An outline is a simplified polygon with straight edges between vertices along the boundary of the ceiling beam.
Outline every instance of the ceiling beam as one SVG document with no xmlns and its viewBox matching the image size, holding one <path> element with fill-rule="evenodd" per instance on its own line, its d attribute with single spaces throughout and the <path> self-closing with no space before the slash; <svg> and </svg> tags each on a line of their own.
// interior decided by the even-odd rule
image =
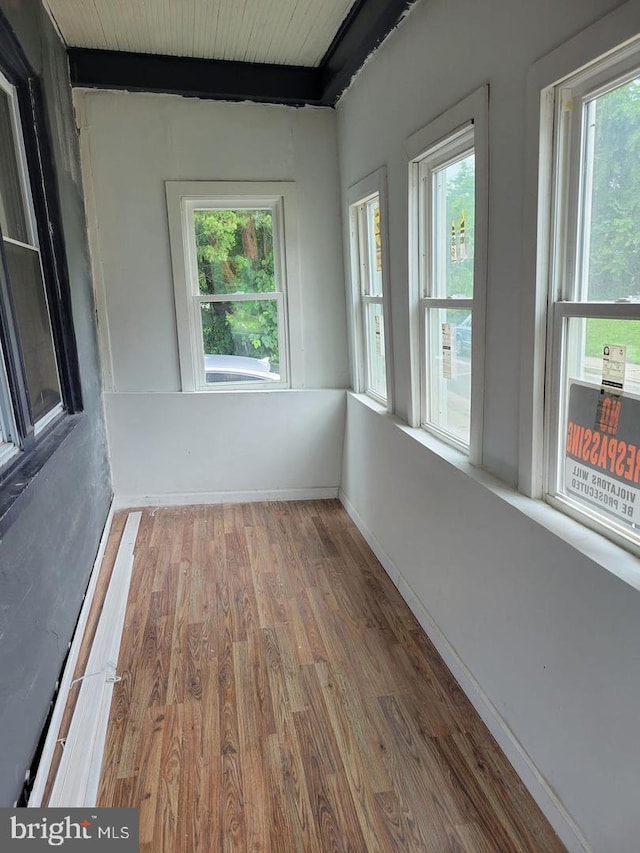
<svg viewBox="0 0 640 853">
<path fill-rule="evenodd" d="M 320 68 L 323 74 L 323 85 L 322 102 L 334 104 L 373 50 L 375 50 L 398 23 L 409 8 L 414 4 L 415 0 L 357 0 L 345 19 L 320 64 Z"/>
<path fill-rule="evenodd" d="M 77 48 L 70 48 L 68 52 L 72 85 L 79 87 L 170 93 L 203 98 L 237 101 L 247 100 L 294 105 L 322 104 L 322 73 L 316 68 L 190 58 L 138 53 Z"/>
<path fill-rule="evenodd" d="M 170 93 L 203 98 L 238 101 L 245 100 L 293 105 L 316 105 L 333 106 L 371 52 L 379 45 L 413 4 L 413 0 L 356 0 L 321 62 L 318 68 L 191 58 L 141 53 L 75 48 L 68 49 L 72 86 L 83 87 Z"/>
</svg>

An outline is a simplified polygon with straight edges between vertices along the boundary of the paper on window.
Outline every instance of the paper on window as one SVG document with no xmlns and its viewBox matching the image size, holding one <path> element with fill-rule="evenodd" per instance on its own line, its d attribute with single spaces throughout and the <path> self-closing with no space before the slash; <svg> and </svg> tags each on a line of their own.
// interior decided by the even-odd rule
<svg viewBox="0 0 640 853">
<path fill-rule="evenodd" d="M 382 318 L 378 313 L 374 318 L 375 346 L 376 356 L 382 356 L 384 351 L 384 344 L 383 331 Z"/>
<path fill-rule="evenodd" d="M 623 390 L 625 374 L 626 358 L 626 346 L 608 345 L 603 346 L 603 361 L 601 386 L 603 390 L 615 394 L 621 394 Z"/>
<path fill-rule="evenodd" d="M 455 333 L 455 326 L 445 322 L 442 326 L 442 364 L 443 378 L 448 379 L 454 378 L 454 364 L 452 356 L 452 343 Z"/>
</svg>

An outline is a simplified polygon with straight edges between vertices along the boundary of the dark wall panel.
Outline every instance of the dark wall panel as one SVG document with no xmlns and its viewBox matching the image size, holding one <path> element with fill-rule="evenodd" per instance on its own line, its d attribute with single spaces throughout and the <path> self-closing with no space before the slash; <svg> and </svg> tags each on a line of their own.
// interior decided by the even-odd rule
<svg viewBox="0 0 640 853">
<path fill-rule="evenodd" d="M 102 405 L 96 329 L 79 162 L 65 51 L 39 0 L 0 0 L 0 8 L 10 21 L 34 69 L 42 73 L 63 224 L 71 288 L 72 308 L 80 366 L 84 411 L 73 430 L 25 490 L 11 510 L 11 522 L 0 543 L 0 806 L 12 805 L 19 795 L 45 722 L 56 683 L 75 626 L 109 507 L 111 488 Z"/>
</svg>

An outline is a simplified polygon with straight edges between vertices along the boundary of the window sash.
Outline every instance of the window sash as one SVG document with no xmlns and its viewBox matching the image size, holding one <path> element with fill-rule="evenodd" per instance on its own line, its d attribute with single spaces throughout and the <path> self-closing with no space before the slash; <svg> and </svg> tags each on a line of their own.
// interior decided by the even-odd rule
<svg viewBox="0 0 640 853">
<path fill-rule="evenodd" d="M 369 206 L 376 200 L 382 217 L 380 194 L 376 192 L 360 201 L 356 206 L 358 241 L 357 246 L 360 276 L 359 288 L 360 298 L 361 349 L 364 374 L 364 393 L 386 406 L 388 393 L 386 370 L 386 336 L 384 332 L 384 290 L 385 286 L 383 269 L 378 276 L 373 259 L 377 250 L 371 233 L 369 217 Z M 384 362 L 383 394 L 376 387 L 372 353 L 376 350 L 376 333 L 370 321 L 371 310 L 367 306 L 380 306 L 380 333 L 382 340 L 381 356 Z"/>
<path fill-rule="evenodd" d="M 393 406 L 392 397 L 392 365 L 389 292 L 387 285 L 388 269 L 386 219 L 386 171 L 383 166 L 349 188 L 347 197 L 349 217 L 350 281 L 350 312 L 351 348 L 353 360 L 353 385 L 355 390 L 368 396 L 391 411 Z M 378 230 L 380 245 L 376 244 L 375 225 L 372 212 L 374 203 L 379 211 Z M 377 308 L 379 319 L 379 336 L 370 318 Z M 378 258 L 381 269 L 377 270 Z"/>
<path fill-rule="evenodd" d="M 182 198 L 182 226 L 186 247 L 187 271 L 187 285 L 189 289 L 192 369 L 194 380 L 194 390 L 213 392 L 224 390 L 286 387 L 289 383 L 286 298 L 285 253 L 283 226 L 283 198 L 239 197 Z M 270 211 L 272 215 L 272 232 L 274 259 L 274 278 L 276 287 L 274 291 L 251 293 L 245 292 L 201 294 L 199 288 L 196 237 L 192 214 L 197 210 L 261 210 Z M 214 303 L 253 302 L 257 301 L 275 301 L 277 305 L 278 327 L 279 380 L 261 381 L 241 380 L 237 382 L 207 383 L 204 368 L 204 344 L 201 305 Z"/>
<path fill-rule="evenodd" d="M 52 412 L 56 415 L 62 411 L 62 386 L 56 346 L 52 328 L 49 301 L 39 248 L 3 237 L 2 255 L 11 279 L 9 288 L 12 292 L 12 321 L 15 327 L 22 358 L 21 380 L 29 398 L 30 418 L 35 434 L 41 431 L 52 419 Z M 52 390 L 59 399 L 41 415 L 36 416 L 36 404 L 34 394 Z M 21 255 L 20 268 L 13 267 L 6 253 L 8 246 L 26 250 L 26 254 Z M 49 374 L 46 386 L 41 385 L 45 378 L 42 368 Z M 31 258 L 33 264 L 23 265 L 27 258 Z M 44 344 L 45 352 L 41 351 Z"/>
<path fill-rule="evenodd" d="M 465 441 L 451 429 L 442 425 L 436 415 L 436 409 L 446 408 L 447 388 L 443 383 L 448 381 L 442 376 L 436 374 L 439 352 L 436 352 L 436 341 L 431 331 L 430 313 L 435 309 L 448 310 L 465 310 L 470 313 L 473 328 L 473 299 L 433 298 L 423 297 L 420 301 L 420 384 L 420 426 L 431 432 L 468 455 L 470 446 L 470 439 Z M 471 383 L 473 382 L 473 359 L 470 351 L 469 356 L 470 361 Z M 470 389 L 469 400 L 470 410 L 474 392 Z M 457 360 L 457 353 L 453 349 L 451 356 L 453 360 Z M 469 426 L 471 432 L 471 419 Z M 452 347 L 456 344 L 452 341 Z"/>
<path fill-rule="evenodd" d="M 26 154 L 26 149 L 18 101 L 18 94 L 16 89 L 0 71 L 0 88 L 7 96 L 9 105 L 11 128 L 13 138 L 15 158 L 15 167 L 18 173 L 18 181 L 20 188 L 23 213 L 29 242 L 22 243 L 8 235 L 3 235 L 5 239 L 11 239 L 18 244 L 33 248 L 39 247 L 34 205 L 30 186 L 29 171 Z"/>
<path fill-rule="evenodd" d="M 457 131 L 416 161 L 418 171 L 419 191 L 418 218 L 419 240 L 419 271 L 420 291 L 421 297 L 446 298 L 446 277 L 442 271 L 446 264 L 446 247 L 443 254 L 442 244 L 447 245 L 449 233 L 446 227 L 444 235 L 440 235 L 440 246 L 435 231 L 437 194 L 433 185 L 436 174 L 471 154 L 475 154 L 475 135 L 473 123 Z"/>
<path fill-rule="evenodd" d="M 371 263 L 376 253 L 375 241 L 371 237 L 369 226 L 369 205 L 376 200 L 380 211 L 380 200 L 379 193 L 375 193 L 368 198 L 357 204 L 356 210 L 358 233 L 358 249 L 360 273 L 360 294 L 364 297 L 382 297 L 384 292 L 384 281 L 382 269 L 378 271 L 375 267 L 375 262 Z"/>
<path fill-rule="evenodd" d="M 365 393 L 382 404 L 386 406 L 388 394 L 387 381 L 386 347 L 384 299 L 383 295 L 375 296 L 362 294 L 361 299 L 361 322 Z M 383 378 L 384 388 L 384 393 L 380 393 L 375 386 L 374 372 L 371 354 L 377 347 L 377 333 L 369 318 L 370 313 L 369 306 L 379 306 L 380 312 L 380 319 L 381 355 L 384 362 L 384 374 Z"/>
<path fill-rule="evenodd" d="M 238 303 L 254 301 L 275 302 L 277 307 L 278 325 L 278 348 L 280 359 L 279 366 L 281 381 L 270 380 L 267 385 L 272 388 L 281 386 L 285 380 L 283 376 L 284 368 L 282 361 L 283 343 L 285 331 L 284 316 L 284 294 L 280 291 L 266 293 L 252 294 L 237 293 L 228 295 L 228 299 L 222 295 L 213 297 L 205 295 L 196 298 L 194 322 L 200 348 L 199 355 L 200 361 L 196 378 L 197 390 L 214 390 L 223 386 L 228 390 L 232 390 L 237 387 L 248 388 L 256 387 L 265 388 L 267 384 L 263 381 L 240 380 L 236 382 L 227 381 L 218 385 L 214 383 L 207 383 L 204 368 L 204 337 L 203 333 L 201 305 L 219 303 Z"/>
<path fill-rule="evenodd" d="M 55 275 L 57 287 L 64 285 L 64 277 L 53 244 L 55 238 L 49 215 L 50 200 L 46 192 L 44 170 L 48 154 L 39 123 L 41 105 L 37 81 L 23 79 L 21 93 L 0 71 L 0 89 L 5 96 L 8 108 L 6 132 L 11 134 L 12 143 L 4 154 L 12 161 L 4 166 L 14 171 L 25 234 L 19 239 L 5 233 L 0 242 L 0 254 L 3 266 L 0 297 L 3 303 L 0 318 L 6 350 L 0 354 L 0 401 L 3 443 L 0 453 L 0 469 L 20 450 L 29 451 L 33 446 L 33 439 L 45 430 L 65 409 L 65 391 L 69 393 L 71 378 L 63 387 L 60 358 L 68 368 L 71 354 L 69 339 L 58 340 L 54 331 L 50 297 L 51 277 Z M 30 172 L 35 182 L 33 192 L 41 192 L 40 201 L 47 219 L 42 231 L 51 241 L 45 243 L 47 271 L 41 250 Z M 48 389 L 54 392 L 58 400 L 38 417 L 34 416 L 34 394 Z M 35 301 L 31 315 L 26 312 L 24 300 L 21 315 L 15 287 L 25 296 L 23 276 L 27 276 L 32 286 L 29 291 Z M 21 109 L 26 111 L 25 127 L 34 129 L 28 153 L 34 162 L 27 161 L 27 149 L 21 117 Z M 7 254 L 9 250 L 14 253 L 22 251 L 21 267 L 12 267 Z M 57 317 L 60 335 L 65 335 L 63 310 L 59 305 Z M 38 353 L 44 345 L 46 352 L 41 371 Z M 27 315 L 40 320 L 30 319 L 27 330 L 24 325 Z M 24 266 L 25 258 L 33 257 L 33 263 Z"/>
<path fill-rule="evenodd" d="M 574 345 L 572 350 L 569 338 L 569 321 L 594 319 L 631 320 L 640 323 L 640 315 L 636 306 L 613 303 L 557 303 L 552 309 L 552 340 L 554 354 L 553 369 L 549 378 L 550 400 L 545 413 L 546 455 L 545 499 L 551 505 L 636 553 L 640 556 L 640 530 L 635 532 L 610 515 L 573 495 L 567 490 L 565 480 L 566 452 L 566 434 L 569 417 L 569 392 L 572 384 L 578 384 L 599 391 L 601 387 L 599 383 L 580 375 L 570 361 L 574 358 L 581 360 L 585 345 Z M 632 392 L 626 388 L 622 396 L 627 399 L 640 400 L 640 395 Z"/>
<path fill-rule="evenodd" d="M 438 380 L 438 388 L 432 387 L 436 370 L 435 343 L 430 332 L 429 309 L 466 309 L 471 312 L 473 324 L 475 296 L 470 298 L 447 297 L 446 257 L 449 235 L 446 218 L 436 214 L 436 204 L 442 200 L 435 184 L 437 174 L 470 155 L 476 153 L 474 124 L 467 124 L 430 149 L 426 154 L 414 161 L 418 177 L 418 273 L 420 289 L 419 334 L 420 380 L 420 425 L 468 455 L 471 449 L 473 418 L 470 418 L 469 440 L 461 440 L 460 436 L 438 423 L 434 413 L 435 400 L 447 395 L 441 387 L 442 376 Z M 470 352 L 471 378 L 470 407 L 473 400 L 473 354 Z M 436 223 L 441 224 L 445 232 L 436 234 Z M 473 292 L 477 291 L 475 258 Z"/>
<path fill-rule="evenodd" d="M 586 356 L 585 344 L 570 336 L 570 320 L 632 320 L 640 322 L 640 302 L 589 300 L 588 269 L 594 146 L 592 123 L 595 99 L 640 75 L 640 58 L 637 44 L 620 52 L 613 61 L 609 56 L 555 87 L 555 129 L 553 135 L 553 167 L 551 199 L 549 287 L 550 299 L 547 328 L 546 406 L 544 413 L 545 455 L 544 496 L 550 504 L 640 555 L 640 531 L 634 531 L 606 512 L 570 493 L 565 484 L 566 440 L 569 412 L 569 390 L 572 382 L 600 390 L 599 384 L 578 374 L 576 367 Z M 626 389 L 623 394 L 625 398 L 638 399 L 638 395 Z"/>
</svg>

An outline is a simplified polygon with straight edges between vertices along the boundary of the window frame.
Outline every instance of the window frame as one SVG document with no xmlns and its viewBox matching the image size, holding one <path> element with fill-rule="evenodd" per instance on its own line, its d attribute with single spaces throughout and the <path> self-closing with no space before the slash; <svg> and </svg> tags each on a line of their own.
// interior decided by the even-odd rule
<svg viewBox="0 0 640 853">
<path fill-rule="evenodd" d="M 0 92 L 4 92 L 8 99 L 16 156 L 16 162 L 24 211 L 27 239 L 23 241 L 2 234 L 4 256 L 4 243 L 36 252 L 41 273 L 46 307 L 54 353 L 56 374 L 60 393 L 60 401 L 47 413 L 36 420 L 32 418 L 33 433 L 35 437 L 40 433 L 64 411 L 61 374 L 56 350 L 51 313 L 50 301 L 45 282 L 42 254 L 40 249 L 35 209 L 29 179 L 29 172 L 17 90 L 0 70 Z M 16 454 L 20 449 L 18 432 L 14 429 L 13 434 L 17 439 L 13 442 Z M 11 414 L 5 409 L 4 420 L 10 422 Z M 8 268 L 5 268 L 9 277 Z M 0 374 L 0 383 L 3 378 Z"/>
<path fill-rule="evenodd" d="M 409 237 L 408 242 L 411 339 L 412 392 L 409 419 L 411 426 L 421 428 L 464 453 L 474 465 L 482 465 L 484 389 L 484 355 L 488 222 L 488 118 L 489 86 L 483 85 L 461 101 L 437 117 L 405 140 L 409 177 Z M 475 217 L 474 284 L 472 300 L 435 297 L 425 292 L 425 269 L 431 269 L 431 233 L 428 236 L 426 252 L 422 237 L 425 221 L 424 194 L 421 188 L 425 177 L 423 164 L 471 131 L 473 135 L 473 147 L 475 163 Z M 430 345 L 424 319 L 427 308 L 454 308 L 472 308 L 470 441 L 468 447 L 447 431 L 425 421 L 424 415 L 428 409 L 428 375 L 427 358 Z"/>
<path fill-rule="evenodd" d="M 298 378 L 299 367 L 297 355 L 301 352 L 300 331 L 297 218 L 297 196 L 295 182 L 165 181 L 173 275 L 181 387 L 184 392 L 209 392 L 216 393 L 240 390 L 274 390 L 292 387 Z M 201 298 L 192 285 L 197 279 L 197 265 L 192 215 L 194 209 L 271 209 L 273 216 L 275 279 L 281 286 L 273 293 L 211 296 L 204 301 L 276 300 L 279 306 L 278 313 L 280 364 L 280 380 L 206 383 L 201 367 L 204 355 L 200 312 Z M 297 345 L 296 357 L 292 359 L 292 347 Z"/>
<path fill-rule="evenodd" d="M 384 165 L 349 187 L 347 194 L 349 241 L 350 298 L 349 302 L 353 387 L 356 392 L 366 394 L 390 412 L 394 410 L 391 304 L 389 277 L 389 247 L 387 181 L 387 171 Z M 363 256 L 369 239 L 363 239 L 361 208 L 377 195 L 380 214 L 379 232 L 381 240 L 382 296 L 374 296 L 364 293 L 365 281 L 363 270 Z M 379 395 L 370 386 L 366 310 L 367 304 L 381 304 L 383 313 L 383 325 L 386 389 L 386 398 Z"/>
<path fill-rule="evenodd" d="M 31 477 L 23 478 L 20 484 L 13 484 L 14 475 L 26 461 L 34 458 L 28 469 L 35 473 L 58 444 L 47 439 L 55 425 L 83 409 L 78 356 L 72 317 L 71 298 L 55 169 L 49 138 L 47 117 L 40 78 L 35 74 L 5 16 L 0 13 L 0 85 L 8 97 L 18 173 L 25 213 L 29 244 L 7 238 L 7 242 L 37 250 L 61 399 L 50 412 L 35 421 L 31 409 L 20 333 L 9 281 L 9 269 L 5 257 L 4 240 L 0 242 L 0 401 L 4 431 L 7 437 L 0 451 L 0 482 L 11 493 L 0 497 L 2 513 L 11 505 Z M 69 433 L 66 427 L 60 431 L 60 442 Z"/>
<path fill-rule="evenodd" d="M 584 191 L 583 180 L 584 110 L 594 98 L 640 75 L 640 35 L 593 59 L 541 89 L 540 128 L 540 174 L 543 181 L 538 212 L 538 232 L 542 231 L 547 257 L 538 260 L 537 285 L 545 290 L 547 299 L 546 320 L 544 394 L 545 403 L 542 413 L 542 447 L 537 451 L 543 461 L 541 477 L 537 484 L 532 478 L 532 485 L 550 505 L 636 554 L 640 554 L 640 533 L 635 534 L 602 512 L 563 490 L 562 455 L 566 433 L 568 391 L 565 378 L 569 370 L 567 363 L 570 344 L 568 328 L 570 319 L 626 319 L 640 321 L 640 301 L 628 302 L 582 298 L 578 291 L 585 252 L 581 195 Z M 626 391 L 624 396 L 637 396 Z"/>
</svg>

